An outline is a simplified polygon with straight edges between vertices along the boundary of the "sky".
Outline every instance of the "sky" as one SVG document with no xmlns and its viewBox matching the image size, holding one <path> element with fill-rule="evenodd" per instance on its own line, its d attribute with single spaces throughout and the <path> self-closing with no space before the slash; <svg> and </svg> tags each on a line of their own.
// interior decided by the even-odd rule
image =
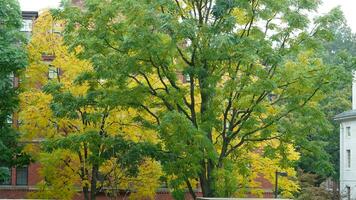
<svg viewBox="0 0 356 200">
<path fill-rule="evenodd" d="M 349 26 L 352 28 L 353 32 L 356 32 L 356 0 L 321 0 L 323 1 L 323 5 L 319 8 L 319 14 L 327 13 L 329 10 L 337 6 L 341 6 L 341 10 L 342 9 L 347 20 Z M 59 4 L 60 0 L 19 0 L 21 7 L 23 11 L 37 11 L 41 9 L 48 8 L 54 8 L 59 6 Z"/>
<path fill-rule="evenodd" d="M 59 4 L 60 0 L 19 0 L 20 5 L 22 10 L 25 11 L 37 11 L 41 9 L 48 8 L 55 8 L 59 6 Z"/>
</svg>

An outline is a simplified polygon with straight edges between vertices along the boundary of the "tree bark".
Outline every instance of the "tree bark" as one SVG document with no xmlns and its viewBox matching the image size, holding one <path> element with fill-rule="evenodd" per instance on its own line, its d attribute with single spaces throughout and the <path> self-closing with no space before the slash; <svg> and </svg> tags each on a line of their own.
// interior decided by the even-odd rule
<svg viewBox="0 0 356 200">
<path fill-rule="evenodd" d="M 203 197 L 215 197 L 215 192 L 213 187 L 214 183 L 214 178 L 212 174 L 213 170 L 215 169 L 215 165 L 214 165 L 212 160 L 208 159 L 207 161 L 202 164 L 202 173 L 201 173 L 199 178 L 202 191 L 203 195 Z"/>
<path fill-rule="evenodd" d="M 89 188 L 86 186 L 83 187 L 84 200 L 90 200 L 89 195 Z"/>
<path fill-rule="evenodd" d="M 212 109 L 212 101 L 214 97 L 214 84 L 208 78 L 208 67 L 206 61 L 204 61 L 203 71 L 199 76 L 199 82 L 201 101 L 201 124 L 205 124 L 205 128 L 203 125 L 203 131 L 205 132 L 206 136 L 211 143 L 213 143 L 212 132 L 212 126 L 210 125 L 215 120 L 215 116 L 210 113 Z M 205 197 L 215 197 L 215 192 L 213 187 L 214 183 L 214 178 L 212 173 L 216 167 L 212 158 L 206 158 L 202 163 L 202 171 L 199 177 L 203 195 Z M 205 152 L 207 151 L 209 150 L 205 150 Z"/>
<path fill-rule="evenodd" d="M 190 180 L 186 180 L 186 183 L 190 193 L 194 200 L 196 200 L 197 197 L 195 192 L 190 182 L 188 181 Z"/>
<path fill-rule="evenodd" d="M 78 156 L 81 164 L 80 171 L 81 172 L 80 175 L 81 180 L 83 181 L 87 180 L 86 175 L 87 175 L 87 171 L 84 166 L 85 166 L 85 164 L 83 160 L 83 156 L 82 156 L 81 152 L 78 152 Z M 90 200 L 89 195 L 89 189 L 86 183 L 83 187 L 82 185 L 83 196 L 84 194 L 84 200 Z M 86 148 L 83 150 L 86 151 Z"/>
<path fill-rule="evenodd" d="M 97 187 L 97 183 L 98 173 L 99 165 L 97 164 L 93 164 L 92 168 L 92 172 L 91 187 L 91 200 L 95 200 L 96 199 Z"/>
</svg>

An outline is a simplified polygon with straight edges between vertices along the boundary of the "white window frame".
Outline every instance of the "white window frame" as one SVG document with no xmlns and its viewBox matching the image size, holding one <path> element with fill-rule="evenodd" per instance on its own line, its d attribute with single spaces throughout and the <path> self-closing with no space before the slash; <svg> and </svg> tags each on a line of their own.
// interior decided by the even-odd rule
<svg viewBox="0 0 356 200">
<path fill-rule="evenodd" d="M 48 71 L 48 79 L 50 80 L 57 79 L 59 75 L 59 69 L 57 67 L 50 65 L 49 64 Z"/>
<path fill-rule="evenodd" d="M 188 74 L 183 74 L 184 83 L 190 83 L 191 82 L 190 75 Z"/>
<path fill-rule="evenodd" d="M 6 121 L 7 124 L 13 124 L 13 115 L 11 114 L 7 116 Z"/>
<path fill-rule="evenodd" d="M 23 25 L 21 29 L 21 31 L 26 32 L 31 32 L 32 30 L 33 24 L 33 20 L 29 19 L 24 19 L 22 23 Z"/>
</svg>

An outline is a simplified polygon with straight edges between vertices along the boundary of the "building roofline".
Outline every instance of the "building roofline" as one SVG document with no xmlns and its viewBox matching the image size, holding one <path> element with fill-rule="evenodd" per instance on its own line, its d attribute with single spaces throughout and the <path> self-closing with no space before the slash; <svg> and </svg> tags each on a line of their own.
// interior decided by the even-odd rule
<svg viewBox="0 0 356 200">
<path fill-rule="evenodd" d="M 337 121 L 341 121 L 353 119 L 356 119 L 356 110 L 349 110 L 351 111 L 347 111 L 339 114 L 334 117 L 334 120 Z"/>
<path fill-rule="evenodd" d="M 36 18 L 34 19 L 38 18 L 38 12 L 36 11 L 22 11 L 22 17 L 25 19 L 32 19 Z"/>
</svg>

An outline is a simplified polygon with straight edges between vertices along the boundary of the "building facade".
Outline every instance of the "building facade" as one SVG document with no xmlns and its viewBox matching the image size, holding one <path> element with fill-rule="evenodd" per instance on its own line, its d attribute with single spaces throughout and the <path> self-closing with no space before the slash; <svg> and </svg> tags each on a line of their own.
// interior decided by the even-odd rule
<svg viewBox="0 0 356 200">
<path fill-rule="evenodd" d="M 340 123 L 340 194 L 343 200 L 356 200 L 356 139 L 356 81 L 355 76 L 352 85 L 352 110 L 344 112 L 336 116 L 335 115 L 335 120 Z"/>
</svg>

